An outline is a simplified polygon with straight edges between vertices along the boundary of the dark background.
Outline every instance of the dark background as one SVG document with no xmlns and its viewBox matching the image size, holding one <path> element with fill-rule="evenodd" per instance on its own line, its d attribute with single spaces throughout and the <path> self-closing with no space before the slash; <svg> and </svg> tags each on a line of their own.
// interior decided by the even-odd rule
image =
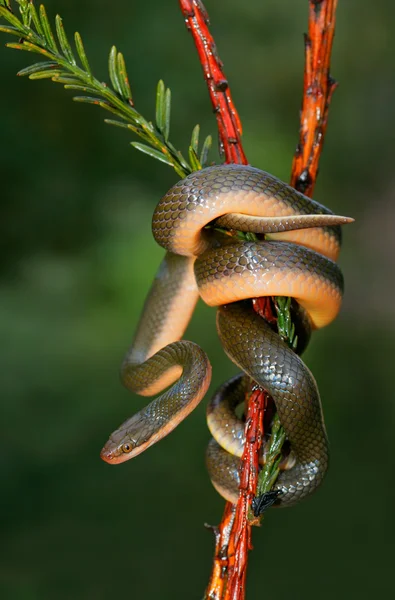
<svg viewBox="0 0 395 600">
<path fill-rule="evenodd" d="M 201 599 L 207 582 L 214 542 L 202 523 L 219 523 L 223 502 L 211 486 L 203 460 L 208 437 L 204 402 L 170 437 L 126 465 L 111 467 L 100 460 L 99 451 L 111 431 L 148 400 L 132 397 L 119 383 L 118 368 L 134 331 L 146 294 L 162 254 L 150 235 L 150 218 L 157 200 L 178 178 L 170 168 L 132 149 L 129 133 L 103 125 L 104 112 L 90 106 L 73 104 L 70 93 L 50 82 L 15 78 L 15 72 L 37 60 L 37 56 L 0 48 L 0 153 L 1 191 L 0 388 L 1 392 L 0 451 L 1 496 L 0 598 L 16 600 L 139 598 Z M 370 3 L 340 1 L 331 73 L 341 84 L 334 97 L 315 198 L 338 213 L 356 217 L 356 224 L 346 228 L 341 263 L 347 285 L 342 314 L 328 329 L 316 333 L 305 358 L 319 383 L 331 445 L 331 468 L 323 487 L 313 498 L 290 510 L 270 510 L 261 529 L 254 531 L 246 597 L 273 599 L 365 599 L 393 592 L 394 480 L 394 339 L 395 83 L 395 6 L 391 1 Z M 207 1 L 213 31 L 244 126 L 244 147 L 251 163 L 287 180 L 296 143 L 303 76 L 303 33 L 307 28 L 307 1 Z M 200 122 L 204 136 L 217 131 L 191 36 L 187 35 L 177 1 L 126 2 L 49 0 L 45 4 L 52 20 L 59 11 L 69 34 L 79 29 L 96 76 L 107 80 L 107 54 L 113 42 L 124 52 L 137 108 L 148 118 L 153 118 L 156 82 L 162 77 L 173 92 L 172 142 L 185 151 L 194 125 Z M 213 389 L 236 371 L 223 354 L 214 328 L 215 311 L 200 304 L 186 336 L 206 349 L 213 364 Z"/>
</svg>

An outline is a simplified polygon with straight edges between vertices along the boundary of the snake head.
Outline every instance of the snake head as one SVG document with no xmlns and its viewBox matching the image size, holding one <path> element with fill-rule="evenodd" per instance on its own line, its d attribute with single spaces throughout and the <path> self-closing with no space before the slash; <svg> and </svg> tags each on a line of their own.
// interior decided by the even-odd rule
<svg viewBox="0 0 395 600">
<path fill-rule="evenodd" d="M 138 445 L 137 441 L 124 435 L 122 439 L 117 441 L 113 434 L 102 449 L 100 455 L 103 460 L 111 464 L 117 464 L 126 461 L 134 455 L 133 451 Z"/>
<path fill-rule="evenodd" d="M 110 464 L 118 464 L 126 461 L 136 456 L 142 452 L 153 443 L 156 441 L 151 432 L 147 427 L 148 421 L 141 415 L 137 414 L 130 418 L 115 431 L 111 435 L 109 439 L 101 451 L 100 456 L 104 461 Z"/>
</svg>

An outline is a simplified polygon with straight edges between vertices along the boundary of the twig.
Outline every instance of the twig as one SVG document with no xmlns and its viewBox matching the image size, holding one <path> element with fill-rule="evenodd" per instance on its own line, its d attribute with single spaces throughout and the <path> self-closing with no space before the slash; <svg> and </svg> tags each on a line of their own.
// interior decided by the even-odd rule
<svg viewBox="0 0 395 600">
<path fill-rule="evenodd" d="M 305 62 L 303 98 L 300 119 L 300 131 L 299 142 L 293 159 L 291 179 L 291 185 L 308 196 L 312 196 L 318 173 L 318 168 L 327 126 L 328 111 L 333 93 L 338 84 L 330 75 L 330 61 L 335 28 L 335 19 L 337 0 L 309 0 L 309 22 L 308 33 L 305 37 Z"/>
<path fill-rule="evenodd" d="M 229 559 L 229 548 L 230 536 L 232 532 L 235 520 L 236 510 L 236 505 L 227 501 L 221 523 L 218 527 L 206 526 L 214 530 L 215 538 L 215 550 L 212 571 L 206 593 L 205 598 L 217 600 L 222 599 L 226 586 L 230 560 Z"/>
<path fill-rule="evenodd" d="M 224 154 L 226 163 L 248 164 L 241 142 L 242 127 L 240 119 L 233 102 L 227 80 L 223 71 L 223 64 L 218 55 L 216 45 L 208 27 L 209 21 L 208 14 L 201 0 L 178 0 L 186 22 L 187 28 L 191 31 L 198 53 L 208 88 L 214 112 L 216 114 L 220 146 L 220 153 Z"/>
<path fill-rule="evenodd" d="M 236 508 L 227 502 L 221 524 L 215 529 L 216 543 L 213 568 L 205 598 L 220 600 L 243 600 L 245 596 L 245 582 L 248 552 L 251 548 L 251 525 L 259 524 L 260 520 L 252 518 L 250 508 L 257 489 L 259 468 L 258 459 L 264 433 L 264 423 L 269 414 L 264 411 L 271 399 L 262 389 L 253 390 L 247 402 L 246 432 L 246 442 L 241 463 L 239 500 Z M 337 0 L 309 0 L 309 25 L 308 34 L 305 38 L 305 67 L 303 101 L 300 119 L 300 138 L 292 165 L 291 184 L 304 193 L 311 196 L 318 172 L 318 166 L 326 129 L 329 104 L 336 85 L 329 75 L 330 58 L 334 33 Z M 188 27 L 193 35 L 217 118 L 220 143 L 225 155 L 225 162 L 247 164 L 240 138 L 242 129 L 218 55 L 214 41 L 208 29 L 208 14 L 200 0 L 179 0 Z M 270 298 L 253 299 L 254 309 L 265 319 L 276 322 Z M 269 473 L 266 482 L 259 481 L 261 489 L 266 489 L 267 481 L 273 481 L 273 475 Z M 292 344 L 293 340 L 289 337 L 288 342 Z"/>
</svg>

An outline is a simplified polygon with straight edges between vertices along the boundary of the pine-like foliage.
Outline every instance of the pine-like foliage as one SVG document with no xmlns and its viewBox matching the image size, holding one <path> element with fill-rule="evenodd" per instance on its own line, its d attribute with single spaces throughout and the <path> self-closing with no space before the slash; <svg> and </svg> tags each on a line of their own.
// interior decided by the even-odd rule
<svg viewBox="0 0 395 600">
<path fill-rule="evenodd" d="M 194 128 L 189 149 L 189 163 L 169 140 L 171 113 L 171 90 L 165 87 L 163 81 L 159 81 L 156 94 L 156 116 L 155 123 L 148 121 L 138 112 L 134 106 L 124 58 L 114 45 L 111 49 L 108 62 L 109 74 L 112 87 L 96 79 L 92 73 L 80 34 L 76 32 L 74 36 L 75 52 L 70 44 L 60 16 L 55 17 L 55 34 L 52 28 L 43 5 L 37 9 L 33 0 L 15 0 L 19 8 L 20 17 L 13 12 L 10 0 L 0 0 L 0 17 L 9 23 L 0 27 L 0 31 L 20 38 L 16 43 L 8 43 L 7 47 L 39 54 L 44 60 L 33 64 L 19 71 L 18 76 L 27 76 L 31 79 L 49 79 L 81 94 L 74 97 L 75 101 L 97 105 L 114 114 L 121 120 L 106 119 L 106 123 L 128 129 L 141 138 L 145 143 L 131 142 L 135 148 L 173 167 L 177 174 L 182 177 L 207 165 L 208 155 L 212 142 L 211 136 L 207 136 L 199 153 L 199 125 Z"/>
</svg>

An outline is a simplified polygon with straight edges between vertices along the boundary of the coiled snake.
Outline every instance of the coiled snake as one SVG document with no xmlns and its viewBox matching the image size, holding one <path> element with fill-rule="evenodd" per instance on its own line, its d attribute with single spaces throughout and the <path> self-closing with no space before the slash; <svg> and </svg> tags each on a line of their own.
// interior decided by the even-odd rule
<svg viewBox="0 0 395 600">
<path fill-rule="evenodd" d="M 324 327 L 335 318 L 340 308 L 343 284 L 342 275 L 335 262 L 340 246 L 340 225 L 353 220 L 345 217 L 334 216 L 328 209 L 300 193 L 271 175 L 250 166 L 218 165 L 193 173 L 172 187 L 159 203 L 154 213 L 152 228 L 155 240 L 168 251 L 153 282 L 133 343 L 122 364 L 122 381 L 130 391 L 149 396 L 169 388 L 113 432 L 100 455 L 108 463 L 119 463 L 137 455 L 172 431 L 196 406 L 206 393 L 211 380 L 211 367 L 205 352 L 194 343 L 180 340 L 187 326 L 199 296 L 210 306 L 218 306 L 217 328 L 225 353 L 244 372 L 224 385 L 216 394 L 208 408 L 208 423 L 213 439 L 209 444 L 207 462 L 213 485 L 227 499 L 235 503 L 238 493 L 238 468 L 244 442 L 244 424 L 236 417 L 235 408 L 243 399 L 250 378 L 272 396 L 291 447 L 290 468 L 281 472 L 274 487 L 280 492 L 277 504 L 290 505 L 312 492 L 321 482 L 328 465 L 328 446 L 319 393 L 313 376 L 302 361 L 252 308 L 251 298 L 266 296 L 285 296 L 295 298 L 300 308 L 296 309 L 303 329 Z M 216 229 L 226 229 L 265 234 L 265 239 L 259 242 L 242 240 L 225 235 Z"/>
</svg>

